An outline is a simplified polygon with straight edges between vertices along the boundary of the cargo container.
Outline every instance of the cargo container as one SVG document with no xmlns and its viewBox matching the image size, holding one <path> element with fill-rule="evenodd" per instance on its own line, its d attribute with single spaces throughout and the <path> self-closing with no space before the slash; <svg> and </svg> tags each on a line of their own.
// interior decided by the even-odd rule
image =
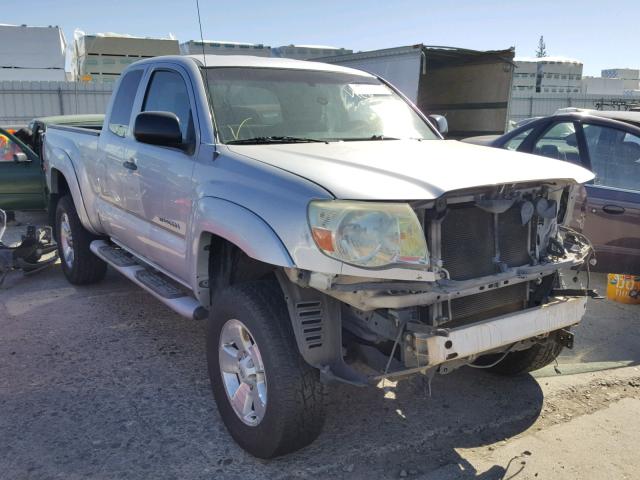
<svg viewBox="0 0 640 480">
<path fill-rule="evenodd" d="M 378 75 L 393 84 L 426 114 L 438 114 L 446 116 L 449 127 L 448 138 L 462 138 L 472 136 L 504 133 L 507 126 L 507 115 L 512 87 L 514 48 L 495 51 L 478 51 L 466 49 L 418 44 L 414 45 L 319 58 L 314 60 L 360 69 Z"/>
<path fill-rule="evenodd" d="M 65 70 L 66 48 L 66 42 L 63 31 L 57 26 L 38 27 L 23 25 L 0 25 L 0 81 L 63 81 L 68 79 Z"/>
<path fill-rule="evenodd" d="M 180 50 L 178 41 L 173 39 L 147 38 L 141 38 L 124 35 L 110 34 L 100 34 L 88 35 L 77 32 L 75 43 L 75 60 L 77 68 L 78 81 L 89 81 L 114 82 L 128 65 L 140 59 L 163 55 L 178 55 Z"/>
</svg>

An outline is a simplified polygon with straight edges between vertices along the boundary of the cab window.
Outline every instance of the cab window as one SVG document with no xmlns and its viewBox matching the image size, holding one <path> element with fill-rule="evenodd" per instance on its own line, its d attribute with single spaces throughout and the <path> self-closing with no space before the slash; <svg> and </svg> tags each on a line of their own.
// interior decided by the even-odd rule
<svg viewBox="0 0 640 480">
<path fill-rule="evenodd" d="M 140 81 L 142 77 L 143 70 L 133 70 L 124 75 L 117 90 L 109 120 L 109 130 L 115 134 L 124 137 L 128 129 L 133 105 Z"/>
<path fill-rule="evenodd" d="M 194 126 L 192 112 L 187 87 L 182 76 L 175 71 L 165 70 L 158 70 L 153 73 L 147 91 L 142 111 L 158 111 L 174 113 L 178 117 L 184 143 L 191 143 L 194 139 Z"/>
</svg>

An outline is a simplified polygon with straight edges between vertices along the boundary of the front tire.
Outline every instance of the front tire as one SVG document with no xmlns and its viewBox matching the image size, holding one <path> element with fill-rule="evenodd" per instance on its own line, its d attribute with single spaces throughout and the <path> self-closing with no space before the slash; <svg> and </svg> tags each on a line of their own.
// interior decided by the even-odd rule
<svg viewBox="0 0 640 480">
<path fill-rule="evenodd" d="M 61 261 L 63 272 L 70 283 L 77 285 L 85 285 L 99 282 L 104 278 L 107 268 L 107 264 L 92 253 L 89 247 L 90 243 L 98 238 L 86 230 L 82 225 L 71 197 L 67 195 L 59 199 L 56 207 L 55 224 L 58 247 L 58 254 Z"/>
<path fill-rule="evenodd" d="M 516 376 L 531 372 L 542 368 L 555 361 L 563 349 L 563 345 L 558 342 L 556 338 L 557 334 L 551 333 L 544 342 L 538 343 L 528 349 L 509 353 L 503 360 L 493 367 L 489 368 L 490 371 L 503 375 L 510 376 Z"/>
<path fill-rule="evenodd" d="M 276 281 L 259 281 L 231 286 L 217 294 L 210 315 L 207 334 L 207 362 L 213 393 L 222 419 L 233 438 L 246 451 L 259 458 L 271 458 L 297 450 L 311 443 L 320 434 L 324 421 L 324 387 L 319 378 L 319 371 L 306 363 L 299 353 L 282 291 Z"/>
</svg>

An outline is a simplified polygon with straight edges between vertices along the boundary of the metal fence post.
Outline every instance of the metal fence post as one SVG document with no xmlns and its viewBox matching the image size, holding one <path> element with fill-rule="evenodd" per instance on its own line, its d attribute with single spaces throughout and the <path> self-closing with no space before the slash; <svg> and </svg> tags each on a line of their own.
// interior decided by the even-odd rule
<svg viewBox="0 0 640 480">
<path fill-rule="evenodd" d="M 59 102 L 60 111 L 60 115 L 64 115 L 65 113 L 64 109 L 64 105 L 62 93 L 62 88 L 59 86 L 57 90 Z"/>
</svg>

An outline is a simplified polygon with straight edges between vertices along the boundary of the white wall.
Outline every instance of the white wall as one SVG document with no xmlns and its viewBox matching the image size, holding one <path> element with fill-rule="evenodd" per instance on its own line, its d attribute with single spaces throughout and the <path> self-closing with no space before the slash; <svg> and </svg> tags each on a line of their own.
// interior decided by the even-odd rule
<svg viewBox="0 0 640 480">
<path fill-rule="evenodd" d="M 0 83 L 0 125 L 25 125 L 33 118 L 44 116 L 59 115 L 105 113 L 113 86 L 112 84 L 66 82 L 34 82 L 5 81 Z"/>
<path fill-rule="evenodd" d="M 584 77 L 582 81 L 582 93 L 586 94 L 607 95 L 622 95 L 624 91 L 624 81 L 620 79 L 614 78 L 590 77 Z"/>
</svg>

